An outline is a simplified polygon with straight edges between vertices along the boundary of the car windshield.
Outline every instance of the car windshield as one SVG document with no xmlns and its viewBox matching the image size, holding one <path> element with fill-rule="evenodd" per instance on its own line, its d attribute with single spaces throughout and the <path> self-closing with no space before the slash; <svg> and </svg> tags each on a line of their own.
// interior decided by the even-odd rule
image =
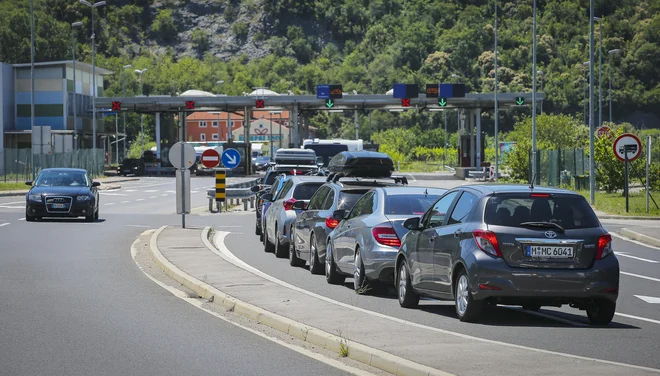
<svg viewBox="0 0 660 376">
<path fill-rule="evenodd" d="M 490 198 L 486 206 L 485 219 L 486 224 L 493 225 L 515 227 L 520 227 L 522 223 L 530 222 L 539 223 L 554 223 L 567 230 L 599 227 L 600 224 L 597 217 L 585 199 L 580 196 L 561 196 L 553 197 L 543 194 L 523 194 L 519 195 L 496 196 Z"/>
<path fill-rule="evenodd" d="M 358 200 L 369 190 L 367 189 L 363 190 L 351 190 L 341 191 L 339 195 L 338 206 L 337 204 L 337 209 L 344 209 L 350 211 Z"/>
<path fill-rule="evenodd" d="M 422 215 L 427 211 L 440 196 L 436 195 L 412 194 L 401 194 L 397 195 L 387 195 L 385 202 L 385 214 L 396 215 Z"/>
<path fill-rule="evenodd" d="M 270 162 L 270 157 L 257 157 L 255 162 L 266 163 Z"/>
<path fill-rule="evenodd" d="M 40 174 L 35 184 L 36 187 L 51 186 L 88 186 L 90 185 L 86 175 L 84 172 L 63 172 L 45 171 Z"/>
<path fill-rule="evenodd" d="M 276 178 L 278 176 L 283 174 L 289 176 L 294 175 L 303 175 L 310 172 L 310 170 L 316 170 L 315 166 L 314 168 L 298 168 L 290 170 L 281 170 L 273 171 L 266 177 L 264 181 L 264 185 L 272 185 Z"/>
<path fill-rule="evenodd" d="M 312 183 L 306 183 L 297 185 L 293 193 L 293 198 L 297 200 L 309 200 L 314 194 L 323 184 L 323 182 L 316 182 Z"/>
</svg>

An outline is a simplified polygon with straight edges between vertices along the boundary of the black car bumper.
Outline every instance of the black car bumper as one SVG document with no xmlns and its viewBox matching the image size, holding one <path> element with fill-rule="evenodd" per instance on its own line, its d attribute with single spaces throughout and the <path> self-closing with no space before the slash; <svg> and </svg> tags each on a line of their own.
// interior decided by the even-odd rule
<svg viewBox="0 0 660 376">
<path fill-rule="evenodd" d="M 43 203 L 39 203 L 31 202 L 27 204 L 27 209 L 26 214 L 35 217 L 78 217 L 87 216 L 93 213 L 95 204 L 92 200 L 87 202 L 74 202 L 71 204 L 64 204 L 67 206 L 63 208 L 54 208 Z"/>
</svg>

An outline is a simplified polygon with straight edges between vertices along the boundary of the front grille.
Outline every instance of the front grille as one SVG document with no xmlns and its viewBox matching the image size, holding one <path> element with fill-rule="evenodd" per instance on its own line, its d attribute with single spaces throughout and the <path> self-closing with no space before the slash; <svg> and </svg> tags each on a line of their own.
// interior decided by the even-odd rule
<svg viewBox="0 0 660 376">
<path fill-rule="evenodd" d="M 72 201 L 72 197 L 64 196 L 55 196 L 51 197 L 46 197 L 46 208 L 47 212 L 52 213 L 66 213 L 70 212 L 71 208 Z"/>
</svg>

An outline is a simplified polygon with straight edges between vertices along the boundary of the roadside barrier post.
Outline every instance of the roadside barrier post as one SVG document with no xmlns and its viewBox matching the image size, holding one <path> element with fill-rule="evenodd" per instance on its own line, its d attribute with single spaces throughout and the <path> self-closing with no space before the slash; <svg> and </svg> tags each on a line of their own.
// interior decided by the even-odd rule
<svg viewBox="0 0 660 376">
<path fill-rule="evenodd" d="M 216 203 L 218 204 L 225 201 L 225 211 L 227 211 L 226 200 L 226 171 L 223 169 L 216 169 L 215 174 L 215 195 Z M 218 212 L 221 212 L 221 205 L 217 205 L 218 209 Z"/>
</svg>

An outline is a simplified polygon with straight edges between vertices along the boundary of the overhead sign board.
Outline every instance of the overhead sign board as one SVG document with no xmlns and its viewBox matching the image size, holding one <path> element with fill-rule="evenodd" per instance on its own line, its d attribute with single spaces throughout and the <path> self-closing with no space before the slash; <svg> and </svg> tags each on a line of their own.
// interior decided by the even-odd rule
<svg viewBox="0 0 660 376">
<path fill-rule="evenodd" d="M 439 92 L 438 96 L 444 98 L 461 97 L 465 97 L 466 90 L 465 89 L 465 84 L 454 84 L 441 83 L 439 86 Z"/>
<path fill-rule="evenodd" d="M 438 98 L 439 92 L 439 84 L 427 84 L 426 87 L 426 97 L 429 98 Z"/>
<path fill-rule="evenodd" d="M 640 139 L 636 135 L 632 134 L 623 134 L 614 141 L 613 146 L 613 151 L 616 157 L 621 161 L 626 161 L 631 162 L 637 159 L 641 155 L 642 151 L 642 144 Z"/>
<path fill-rule="evenodd" d="M 419 96 L 419 87 L 415 84 L 393 84 L 393 98 L 403 99 L 416 98 Z"/>
<path fill-rule="evenodd" d="M 343 99 L 343 89 L 342 85 L 317 85 L 317 99 Z"/>
</svg>

